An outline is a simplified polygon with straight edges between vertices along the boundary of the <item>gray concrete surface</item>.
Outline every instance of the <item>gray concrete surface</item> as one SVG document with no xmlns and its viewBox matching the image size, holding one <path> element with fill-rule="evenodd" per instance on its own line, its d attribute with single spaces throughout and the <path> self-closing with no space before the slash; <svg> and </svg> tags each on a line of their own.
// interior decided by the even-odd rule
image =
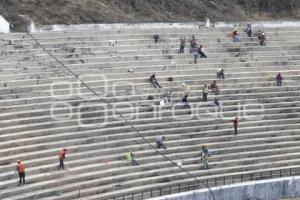
<svg viewBox="0 0 300 200">
<path fill-rule="evenodd" d="M 250 200 L 254 199 L 259 200 L 278 200 L 284 198 L 289 198 L 300 197 L 300 177 L 289 177 L 287 178 L 283 178 L 250 182 L 235 184 L 211 188 L 215 196 L 215 200 Z M 200 190 L 171 195 L 155 198 L 150 199 L 152 200 L 213 200 L 212 196 L 208 189 Z"/>
</svg>

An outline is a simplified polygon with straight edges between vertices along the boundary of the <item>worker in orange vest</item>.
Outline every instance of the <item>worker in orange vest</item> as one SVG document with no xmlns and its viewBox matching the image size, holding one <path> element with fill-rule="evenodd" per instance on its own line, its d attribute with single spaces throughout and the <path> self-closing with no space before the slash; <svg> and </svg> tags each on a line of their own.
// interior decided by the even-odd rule
<svg viewBox="0 0 300 200">
<path fill-rule="evenodd" d="M 65 156 L 67 149 L 63 149 L 59 151 L 59 171 L 61 168 L 64 169 L 64 162 Z"/>
<path fill-rule="evenodd" d="M 22 184 L 22 180 L 24 185 L 25 183 L 25 166 L 19 159 L 17 162 L 17 166 L 15 171 L 18 171 L 19 175 L 19 180 L 20 178 L 19 183 L 20 186 Z"/>
</svg>

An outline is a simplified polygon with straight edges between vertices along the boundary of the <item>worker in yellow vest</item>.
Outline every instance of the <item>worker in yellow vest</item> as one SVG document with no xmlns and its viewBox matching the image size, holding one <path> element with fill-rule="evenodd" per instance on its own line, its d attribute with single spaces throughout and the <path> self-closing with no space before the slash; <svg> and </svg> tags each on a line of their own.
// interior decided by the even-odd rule
<svg viewBox="0 0 300 200">
<path fill-rule="evenodd" d="M 127 160 L 131 162 L 133 165 L 139 165 L 139 164 L 136 160 L 134 155 L 131 151 L 129 152 L 128 152 L 127 156 Z"/>
<path fill-rule="evenodd" d="M 202 87 L 203 93 L 202 101 L 205 102 L 207 101 L 207 97 L 208 95 L 209 89 L 207 85 L 208 84 L 204 84 L 203 89 Z"/>
</svg>

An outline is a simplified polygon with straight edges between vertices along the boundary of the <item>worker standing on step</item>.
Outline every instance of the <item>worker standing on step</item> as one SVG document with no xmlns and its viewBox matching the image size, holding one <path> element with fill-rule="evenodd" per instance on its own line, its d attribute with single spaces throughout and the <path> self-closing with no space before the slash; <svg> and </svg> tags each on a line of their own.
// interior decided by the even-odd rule
<svg viewBox="0 0 300 200">
<path fill-rule="evenodd" d="M 129 153 L 128 151 L 127 158 L 128 162 L 129 161 L 134 165 L 139 165 L 139 164 L 135 158 L 134 154 L 130 151 Z"/>
<path fill-rule="evenodd" d="M 239 118 L 237 117 L 233 120 L 232 121 L 234 129 L 234 132 L 236 136 L 238 133 L 238 129 L 237 131 L 239 124 Z"/>
<path fill-rule="evenodd" d="M 258 37 L 259 42 L 260 46 L 265 46 L 265 39 L 266 41 L 265 33 L 263 32 L 260 31 L 262 30 L 259 30 Z"/>
<path fill-rule="evenodd" d="M 194 47 L 192 51 L 193 51 L 193 56 L 194 62 L 196 65 L 199 55 L 198 49 L 199 49 L 196 45 L 196 47 Z"/>
<path fill-rule="evenodd" d="M 155 34 L 153 37 L 153 38 L 156 44 L 157 42 L 158 44 L 158 41 L 160 38 L 158 34 Z"/>
<path fill-rule="evenodd" d="M 208 84 L 204 84 L 203 88 L 202 89 L 202 93 L 203 93 L 202 97 L 202 101 L 205 102 L 207 102 L 207 100 L 209 89 L 207 85 Z"/>
<path fill-rule="evenodd" d="M 22 185 L 22 183 L 25 184 L 25 165 L 19 160 L 18 159 L 17 164 L 16 171 L 18 171 L 19 177 L 19 185 Z"/>
<path fill-rule="evenodd" d="M 195 48 L 197 43 L 196 40 L 195 35 L 192 35 L 190 39 L 190 53 L 193 53 L 193 49 Z"/>
<path fill-rule="evenodd" d="M 278 86 L 282 86 L 282 82 L 283 78 L 281 74 L 282 73 L 278 73 L 276 77 L 276 85 Z"/>
<path fill-rule="evenodd" d="M 249 23 L 245 29 L 246 34 L 247 32 L 248 37 L 252 37 L 253 30 L 252 29 L 252 25 L 250 24 Z"/>
<path fill-rule="evenodd" d="M 59 169 L 58 167 L 59 170 L 62 169 L 64 170 L 64 162 L 65 156 L 67 149 L 63 149 L 59 151 Z"/>
<path fill-rule="evenodd" d="M 207 148 L 207 145 L 202 145 L 201 150 L 201 160 L 202 164 L 201 169 L 209 169 L 208 161 L 208 157 L 209 157 L 211 156 Z"/>
<path fill-rule="evenodd" d="M 166 149 L 165 145 L 164 144 L 165 139 L 166 140 L 165 136 L 160 136 L 156 138 L 156 142 L 157 146 L 158 149 L 162 149 L 160 148 Z"/>
<path fill-rule="evenodd" d="M 188 95 L 185 94 L 182 99 L 182 103 L 184 104 L 184 108 L 190 109 L 190 106 L 188 100 Z"/>
<path fill-rule="evenodd" d="M 150 77 L 149 81 L 153 87 L 157 88 L 157 87 L 161 88 L 161 87 L 158 82 L 155 75 L 156 74 L 152 74 Z"/>
<path fill-rule="evenodd" d="M 183 54 L 184 53 L 186 38 L 182 36 L 181 35 L 180 42 L 180 46 L 179 53 Z"/>
</svg>

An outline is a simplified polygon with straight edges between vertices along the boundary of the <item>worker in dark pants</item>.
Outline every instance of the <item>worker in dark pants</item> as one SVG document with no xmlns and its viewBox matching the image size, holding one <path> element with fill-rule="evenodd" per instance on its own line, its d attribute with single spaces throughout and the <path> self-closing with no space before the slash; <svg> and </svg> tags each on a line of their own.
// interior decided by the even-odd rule
<svg viewBox="0 0 300 200">
<path fill-rule="evenodd" d="M 207 58 L 207 57 L 203 51 L 203 47 L 201 44 L 198 49 L 198 53 L 201 59 L 202 58 Z"/>
<path fill-rule="evenodd" d="M 158 88 L 156 87 L 160 88 L 161 88 L 161 87 L 158 82 L 156 78 L 155 74 L 152 74 L 149 79 L 149 81 L 154 88 Z"/>
<path fill-rule="evenodd" d="M 157 148 L 162 149 L 160 148 L 166 149 L 166 148 L 164 144 L 165 139 L 166 141 L 165 136 L 160 136 L 156 138 L 156 140 Z"/>
<path fill-rule="evenodd" d="M 128 161 L 129 161 L 134 165 L 136 166 L 141 165 L 139 163 L 135 158 L 134 154 L 130 151 L 131 152 L 128 152 L 127 156 L 126 156 Z"/>
<path fill-rule="evenodd" d="M 234 132 L 236 136 L 238 133 L 239 120 L 237 116 L 234 120 L 232 120 L 233 125 L 234 129 Z"/>
<path fill-rule="evenodd" d="M 63 149 L 59 151 L 59 169 L 58 167 L 59 170 L 62 169 L 64 170 L 64 162 L 65 156 L 67 149 Z"/>
<path fill-rule="evenodd" d="M 17 164 L 16 171 L 18 171 L 19 177 L 19 185 L 22 185 L 22 183 L 25 184 L 25 165 L 19 160 L 18 159 Z"/>
<path fill-rule="evenodd" d="M 278 86 L 282 86 L 283 75 L 282 77 L 281 73 L 278 73 L 276 77 L 276 85 Z"/>
<path fill-rule="evenodd" d="M 207 84 L 204 84 L 203 89 L 202 87 L 203 93 L 202 91 L 203 96 L 202 94 L 203 98 L 202 96 L 202 101 L 205 102 L 207 101 L 207 98 L 209 90 Z"/>
</svg>

